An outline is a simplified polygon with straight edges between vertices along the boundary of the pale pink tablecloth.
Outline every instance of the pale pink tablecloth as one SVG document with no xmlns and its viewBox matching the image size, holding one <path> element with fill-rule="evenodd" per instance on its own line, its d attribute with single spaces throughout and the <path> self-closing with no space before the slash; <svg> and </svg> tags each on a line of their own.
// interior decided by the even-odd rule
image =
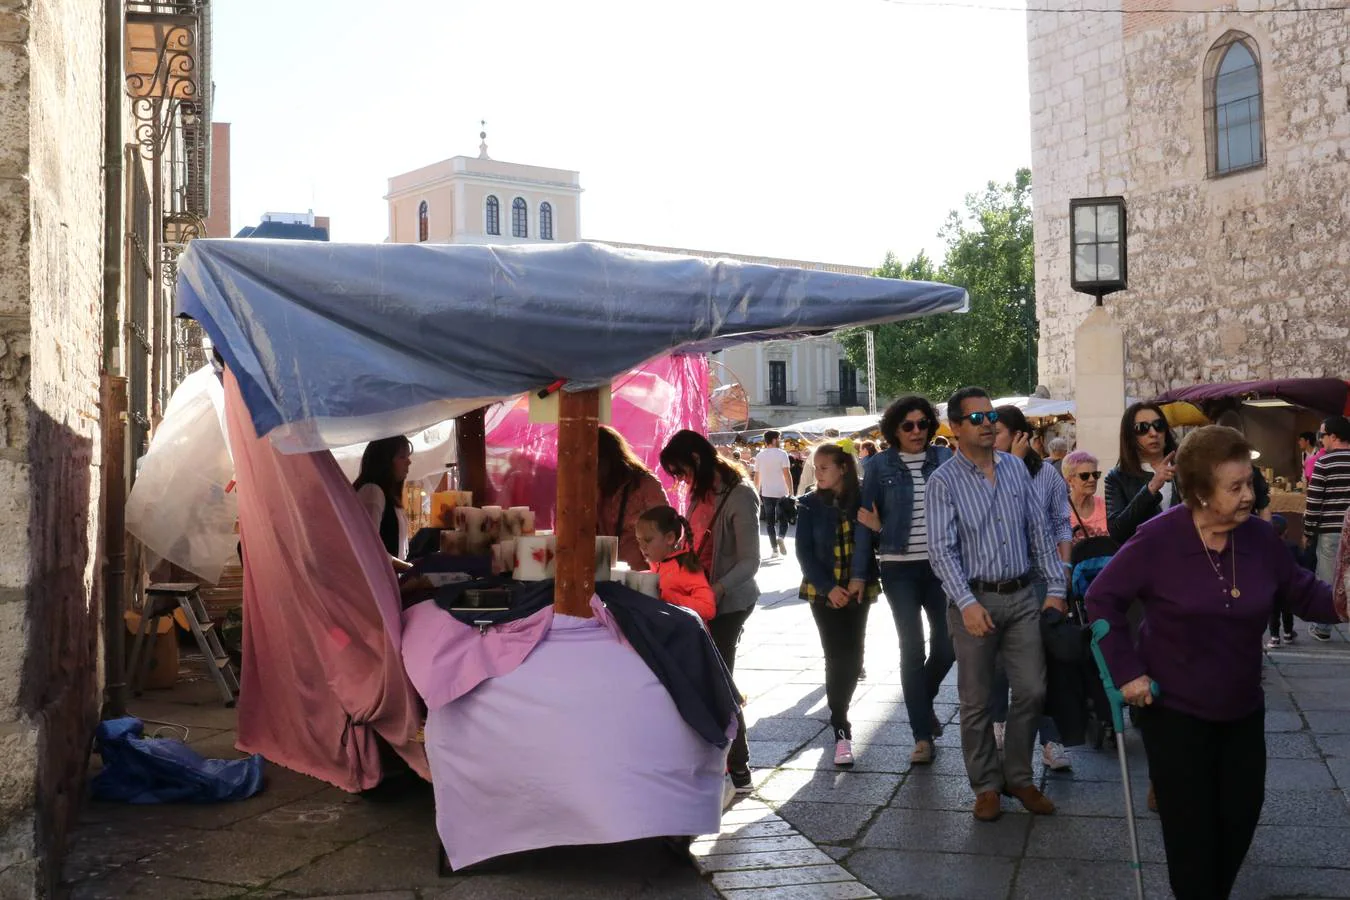
<svg viewBox="0 0 1350 900">
<path fill-rule="evenodd" d="M 599 620 L 556 615 L 547 634 L 514 671 L 486 681 L 455 701 L 431 708 L 426 727 L 426 750 L 433 776 L 438 831 L 454 869 L 509 853 L 554 846 L 608 843 L 654 837 L 714 833 L 719 830 L 726 753 L 702 740 L 682 719 L 668 693 L 640 657 Z"/>
</svg>

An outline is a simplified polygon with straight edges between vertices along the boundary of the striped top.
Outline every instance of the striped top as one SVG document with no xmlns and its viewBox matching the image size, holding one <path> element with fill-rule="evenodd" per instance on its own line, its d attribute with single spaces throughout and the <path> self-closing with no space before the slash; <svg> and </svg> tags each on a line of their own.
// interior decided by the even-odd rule
<svg viewBox="0 0 1350 900">
<path fill-rule="evenodd" d="M 1045 516 L 1052 539 L 1056 544 L 1073 541 L 1072 519 L 1067 484 L 1060 473 L 1046 461 L 1032 479 L 1032 488 L 1037 504 Z"/>
<path fill-rule="evenodd" d="M 995 451 L 995 481 L 991 483 L 977 465 L 959 451 L 931 475 L 927 484 L 928 545 L 932 567 L 942 582 L 949 600 L 962 609 L 976 602 L 970 580 L 999 581 L 1018 578 L 1030 572 L 1033 563 L 1048 586 L 1048 596 L 1065 597 L 1064 574 L 1049 527 L 1023 461 L 1009 454 Z"/>
<path fill-rule="evenodd" d="M 899 452 L 900 461 L 908 468 L 913 488 L 913 503 L 911 513 L 910 538 L 906 552 L 893 554 L 880 554 L 877 559 L 881 562 L 904 562 L 927 561 L 929 557 L 927 538 L 926 485 L 923 469 L 927 456 L 926 452 L 915 454 Z"/>
<path fill-rule="evenodd" d="M 1334 449 L 1323 454 L 1317 461 L 1307 485 L 1304 524 L 1305 533 L 1310 536 L 1326 533 L 1340 533 L 1350 506 L 1350 449 Z"/>
</svg>

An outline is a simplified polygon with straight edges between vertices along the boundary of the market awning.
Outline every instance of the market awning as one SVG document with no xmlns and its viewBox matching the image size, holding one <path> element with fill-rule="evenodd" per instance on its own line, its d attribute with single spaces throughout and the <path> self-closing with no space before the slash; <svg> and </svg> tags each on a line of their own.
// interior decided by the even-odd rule
<svg viewBox="0 0 1350 900">
<path fill-rule="evenodd" d="M 1327 416 L 1350 414 L 1350 385 L 1345 380 L 1333 378 L 1299 378 L 1295 379 L 1259 380 L 1193 385 L 1168 391 L 1154 398 L 1154 402 L 1161 404 L 1183 401 L 1200 407 L 1205 402 L 1229 399 L 1237 399 L 1247 403 L 1259 402 L 1263 400 L 1278 400 L 1310 409 Z"/>
<path fill-rule="evenodd" d="M 235 375 L 257 431 L 288 453 L 350 444 L 394 433 L 409 433 L 480 406 L 565 380 L 579 386 L 597 386 L 662 353 L 705 353 L 741 342 L 786 338 L 961 309 L 968 299 L 958 287 L 624 250 L 589 244 L 512 246 L 340 244 L 247 239 L 192 241 L 179 263 L 178 312 L 198 321 Z"/>
</svg>

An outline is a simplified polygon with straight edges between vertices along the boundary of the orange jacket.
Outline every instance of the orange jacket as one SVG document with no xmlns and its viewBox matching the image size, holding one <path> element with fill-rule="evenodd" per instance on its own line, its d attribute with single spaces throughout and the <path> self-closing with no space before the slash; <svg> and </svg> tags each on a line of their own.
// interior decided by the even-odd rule
<svg viewBox="0 0 1350 900">
<path fill-rule="evenodd" d="M 660 575 L 660 596 L 663 601 L 690 609 L 697 613 L 705 622 L 710 620 L 716 615 L 716 602 L 714 593 L 703 571 L 691 572 L 683 568 L 676 559 L 669 559 L 654 566 L 652 570 Z"/>
</svg>

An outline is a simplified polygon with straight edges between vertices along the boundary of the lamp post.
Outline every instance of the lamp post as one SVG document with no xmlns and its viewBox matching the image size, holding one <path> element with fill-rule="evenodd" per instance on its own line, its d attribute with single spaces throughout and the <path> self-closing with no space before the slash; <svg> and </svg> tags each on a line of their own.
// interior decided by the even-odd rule
<svg viewBox="0 0 1350 900">
<path fill-rule="evenodd" d="M 1076 291 L 1096 296 L 1096 306 L 1102 306 L 1102 297 L 1127 288 L 1126 204 L 1122 196 L 1070 200 L 1071 286 Z"/>
</svg>

